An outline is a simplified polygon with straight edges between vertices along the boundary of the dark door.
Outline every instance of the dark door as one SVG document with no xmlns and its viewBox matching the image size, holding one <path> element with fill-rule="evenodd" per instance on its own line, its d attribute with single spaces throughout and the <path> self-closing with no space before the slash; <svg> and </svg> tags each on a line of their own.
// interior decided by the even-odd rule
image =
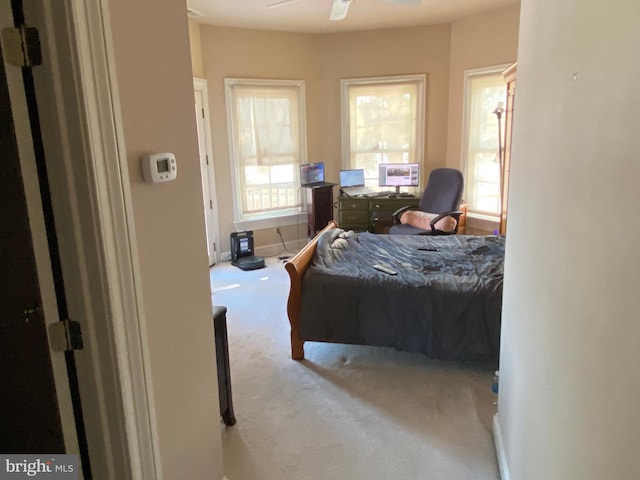
<svg viewBox="0 0 640 480">
<path fill-rule="evenodd" d="M 44 320 L 24 190 L 4 66 L 0 60 L 0 314 L 0 383 L 2 390 L 0 394 L 0 453 L 64 453 L 65 450 Z"/>
</svg>

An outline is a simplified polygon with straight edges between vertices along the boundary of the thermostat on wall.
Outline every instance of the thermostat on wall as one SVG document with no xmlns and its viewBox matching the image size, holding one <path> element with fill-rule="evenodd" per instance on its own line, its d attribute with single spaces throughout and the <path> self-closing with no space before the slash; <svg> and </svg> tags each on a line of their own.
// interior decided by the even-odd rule
<svg viewBox="0 0 640 480">
<path fill-rule="evenodd" d="M 142 156 L 142 167 L 144 179 L 148 182 L 155 183 L 164 182 L 176 179 L 177 175 L 177 166 L 175 156 L 173 153 L 155 153 Z"/>
</svg>

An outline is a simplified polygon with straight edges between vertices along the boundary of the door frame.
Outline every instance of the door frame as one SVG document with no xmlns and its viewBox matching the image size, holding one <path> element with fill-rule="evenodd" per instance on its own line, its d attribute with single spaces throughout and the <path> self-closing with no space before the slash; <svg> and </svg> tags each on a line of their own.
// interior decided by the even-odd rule
<svg viewBox="0 0 640 480">
<path fill-rule="evenodd" d="M 211 266 L 220 260 L 220 234 L 218 217 L 218 204 L 215 189 L 215 171 L 211 140 L 211 131 L 209 110 L 208 89 L 207 79 L 193 77 L 194 91 L 202 95 L 202 114 L 204 126 L 204 141 L 208 162 L 205 168 L 207 176 L 202 178 L 205 207 L 205 214 L 207 234 L 208 241 L 213 240 L 214 245 L 209 247 L 213 247 L 213 256 L 209 260 Z M 213 208 L 207 208 L 206 203 L 209 198 L 213 202 Z M 213 238 L 208 238 L 211 233 Z"/>
<path fill-rule="evenodd" d="M 63 167 L 52 173 L 50 185 L 54 203 L 69 208 L 65 215 L 56 216 L 58 237 L 61 251 L 63 275 L 67 289 L 70 312 L 83 325 L 85 349 L 77 358 L 79 381 L 85 414 L 92 468 L 104 478 L 162 478 L 147 339 L 126 152 L 123 137 L 107 0 L 88 0 L 84 2 L 69 0 L 42 0 L 32 5 L 44 19 L 45 27 L 39 34 L 51 47 L 48 58 L 55 67 L 50 69 L 51 90 L 43 92 L 36 87 L 36 94 L 46 96 L 52 115 L 42 115 L 43 128 L 59 133 L 58 145 L 50 145 L 63 161 Z M 51 285 L 41 282 L 43 301 L 52 294 Z M 56 385 L 63 396 L 68 382 L 56 378 Z M 11 88 L 15 88 L 15 78 L 8 80 Z M 0 0 L 3 10 L 10 0 Z M 60 68 L 64 61 L 71 68 Z"/>
</svg>

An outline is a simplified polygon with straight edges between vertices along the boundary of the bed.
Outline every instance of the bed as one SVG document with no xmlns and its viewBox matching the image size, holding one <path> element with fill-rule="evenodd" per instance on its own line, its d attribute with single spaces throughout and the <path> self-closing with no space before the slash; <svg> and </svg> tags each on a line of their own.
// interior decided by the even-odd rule
<svg viewBox="0 0 640 480">
<path fill-rule="evenodd" d="M 292 359 L 304 360 L 304 341 L 312 341 L 392 347 L 404 351 L 421 352 L 430 358 L 448 360 L 485 360 L 497 357 L 499 349 L 504 255 L 504 236 L 414 236 L 356 233 L 339 229 L 333 221 L 285 265 L 291 281 L 287 310 L 291 328 L 291 345 Z M 382 264 L 398 273 L 393 275 L 374 269 L 373 264 Z"/>
</svg>

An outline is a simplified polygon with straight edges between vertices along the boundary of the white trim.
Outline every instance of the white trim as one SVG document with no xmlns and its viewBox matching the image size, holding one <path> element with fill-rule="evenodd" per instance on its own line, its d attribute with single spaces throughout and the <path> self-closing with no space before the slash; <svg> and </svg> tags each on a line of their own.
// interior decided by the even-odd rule
<svg viewBox="0 0 640 480">
<path fill-rule="evenodd" d="M 473 213 L 468 213 L 466 217 L 466 226 L 468 229 L 485 231 L 486 232 L 492 232 L 499 229 L 499 218 L 494 216 L 490 216 Z"/>
<path fill-rule="evenodd" d="M 233 224 L 236 231 L 249 230 L 257 230 L 280 227 L 300 224 L 307 221 L 307 213 L 292 213 L 292 214 L 263 218 L 249 219 L 234 221 Z"/>
<path fill-rule="evenodd" d="M 253 79 L 249 78 L 224 78 L 225 92 L 225 100 L 227 113 L 228 137 L 230 155 L 229 156 L 232 185 L 234 216 L 235 222 L 245 221 L 250 219 L 245 218 L 241 207 L 242 203 L 241 195 L 242 191 L 239 185 L 239 166 L 236 160 L 238 156 L 235 139 L 236 135 L 235 109 L 232 102 L 232 90 L 234 86 L 280 86 L 298 89 L 299 124 L 300 138 L 300 153 L 299 163 L 303 164 L 307 162 L 307 144 L 305 80 Z M 274 218 L 267 215 L 264 218 Z M 284 216 L 289 215 L 286 212 Z"/>
<path fill-rule="evenodd" d="M 415 163 L 419 163 L 423 171 L 426 165 L 424 144 L 425 146 L 425 133 L 427 129 L 426 120 L 427 101 L 426 92 L 428 78 L 426 74 L 409 74 L 407 75 L 402 75 L 375 77 L 352 78 L 340 80 L 341 99 L 341 138 L 342 168 L 346 169 L 353 168 L 350 164 L 350 123 L 349 90 L 350 86 L 401 83 L 417 83 L 418 87 L 418 97 L 416 100 L 416 126 L 417 130 L 416 141 L 416 154 Z M 422 177 L 419 182 L 422 186 Z"/>
<path fill-rule="evenodd" d="M 108 0 L 95 0 L 90 2 L 70 2 L 75 24 L 78 28 L 72 47 L 77 48 L 79 74 L 83 77 L 79 86 L 86 111 L 85 120 L 90 128 L 87 140 L 92 148 L 87 152 L 95 178 L 86 179 L 99 216 L 99 236 L 93 240 L 99 242 L 104 254 L 102 261 L 107 287 L 107 291 L 91 293 L 101 295 L 112 311 L 112 337 L 101 341 L 110 341 L 114 350 L 112 355 L 101 358 L 101 362 L 113 362 L 118 368 L 124 413 L 119 420 L 125 422 L 126 437 L 118 439 L 126 446 L 130 464 L 130 478 L 152 478 L 160 480 L 162 475 L 152 390 L 150 361 L 142 297 L 142 292 L 135 235 L 126 150 L 124 145 L 111 33 Z"/>
<path fill-rule="evenodd" d="M 466 179 L 467 175 L 468 140 L 469 134 L 469 120 L 470 110 L 469 106 L 470 96 L 470 82 L 473 77 L 499 74 L 512 64 L 501 64 L 497 65 L 464 70 L 464 78 L 462 111 L 462 132 L 460 140 L 461 144 L 460 153 L 460 168 Z M 463 198 L 468 201 L 468 197 L 467 192 L 468 184 L 465 183 Z M 499 213 L 495 216 L 499 218 Z"/>
<path fill-rule="evenodd" d="M 211 142 L 212 133 L 210 123 L 208 92 L 208 85 L 206 79 L 198 78 L 194 77 L 193 81 L 194 85 L 194 92 L 200 92 L 202 99 L 204 115 L 203 121 L 204 123 L 205 147 L 209 162 L 206 168 L 208 175 L 208 181 L 202 185 L 208 185 L 209 189 L 208 195 L 213 202 L 213 207 L 210 216 L 207 212 L 207 227 L 209 234 L 213 233 L 213 238 L 216 247 L 214 250 L 213 259 L 210 258 L 210 265 L 212 259 L 214 264 L 219 260 L 220 236 L 218 208 L 218 201 L 215 186 L 216 185 L 215 176 L 214 160 Z M 205 211 L 210 210 L 205 206 Z"/>
<path fill-rule="evenodd" d="M 498 414 L 496 413 L 493 418 L 493 433 L 496 452 L 500 473 L 501 480 L 510 480 L 510 475 L 506 455 L 504 448 L 504 444 Z"/>
<path fill-rule="evenodd" d="M 51 21 L 50 43 L 61 52 L 54 76 L 60 87 L 57 97 L 57 120 L 60 124 L 61 140 L 66 146 L 57 185 L 52 185 L 52 194 L 70 207 L 70 214 L 56 226 L 66 234 L 59 236 L 61 248 L 73 253 L 62 262 L 65 282 L 75 282 L 79 288 L 66 289 L 69 302 L 82 316 L 87 352 L 78 356 L 80 388 L 86 415 L 91 415 L 87 423 L 92 468 L 104 478 L 161 478 L 150 371 L 135 239 L 133 226 L 126 152 L 123 145 L 113 62 L 107 0 L 80 2 L 69 0 L 51 6 L 48 0 L 46 9 Z"/>
</svg>

